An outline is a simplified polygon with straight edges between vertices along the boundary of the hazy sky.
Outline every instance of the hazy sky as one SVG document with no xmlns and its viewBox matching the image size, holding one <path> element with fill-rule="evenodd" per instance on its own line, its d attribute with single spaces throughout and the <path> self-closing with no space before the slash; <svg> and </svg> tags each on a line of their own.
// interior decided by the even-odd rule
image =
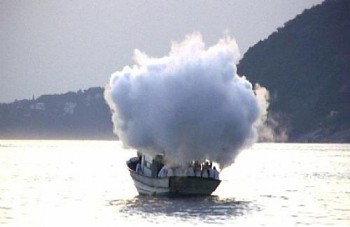
<svg viewBox="0 0 350 227">
<path fill-rule="evenodd" d="M 58 1 L 48 0 L 0 0 L 0 102 L 9 102 L 19 99 L 29 98 L 43 94 L 62 93 L 84 89 L 94 86 L 105 86 L 109 81 L 110 75 L 124 66 L 133 63 L 133 50 L 136 48 L 154 57 L 160 57 L 168 53 L 171 41 L 182 41 L 185 35 L 197 31 L 201 33 L 207 45 L 212 45 L 220 38 L 227 33 L 236 38 L 242 54 L 250 47 L 273 32 L 305 9 L 322 2 L 322 0 L 235 0 L 225 1 L 213 0 L 209 1 L 205 0 L 139 0 L 62 0 Z"/>
</svg>

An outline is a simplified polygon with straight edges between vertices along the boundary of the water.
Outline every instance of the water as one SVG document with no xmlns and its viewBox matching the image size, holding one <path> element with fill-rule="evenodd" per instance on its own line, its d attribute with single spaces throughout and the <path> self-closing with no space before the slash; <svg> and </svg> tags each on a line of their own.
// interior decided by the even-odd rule
<svg viewBox="0 0 350 227">
<path fill-rule="evenodd" d="M 134 152 L 124 150 L 119 142 L 92 141 L 0 141 L 0 226 L 92 226 L 155 225 L 181 224 L 181 226 L 205 225 L 270 226 L 350 226 L 350 144 L 256 144 L 253 148 L 243 151 L 233 165 L 221 172 L 222 183 L 212 196 L 201 198 L 159 198 L 138 196 L 124 163 Z"/>
</svg>

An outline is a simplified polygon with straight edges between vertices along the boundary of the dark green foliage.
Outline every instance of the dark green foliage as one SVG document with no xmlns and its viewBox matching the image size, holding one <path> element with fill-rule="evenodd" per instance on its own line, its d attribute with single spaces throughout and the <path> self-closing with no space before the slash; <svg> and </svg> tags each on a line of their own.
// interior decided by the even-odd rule
<svg viewBox="0 0 350 227">
<path fill-rule="evenodd" d="M 8 104 L 0 104 L 0 138 L 23 139 L 105 139 L 117 138 L 112 134 L 112 127 L 111 116 L 109 108 L 105 102 L 103 95 L 104 89 L 97 87 L 88 89 L 83 91 L 73 92 L 57 95 L 44 95 L 34 100 L 23 100 Z"/>
<path fill-rule="evenodd" d="M 261 41 L 247 51 L 238 66 L 238 73 L 245 76 L 254 83 L 259 83 L 271 92 L 271 112 L 283 113 L 287 117 L 290 123 L 289 128 L 289 133 L 292 139 L 297 138 L 302 134 L 318 129 L 327 129 L 328 133 L 350 128 L 350 0 L 324 1 L 322 4 L 305 11 L 294 19 L 286 23 L 284 27 L 280 28 L 265 40 Z"/>
</svg>

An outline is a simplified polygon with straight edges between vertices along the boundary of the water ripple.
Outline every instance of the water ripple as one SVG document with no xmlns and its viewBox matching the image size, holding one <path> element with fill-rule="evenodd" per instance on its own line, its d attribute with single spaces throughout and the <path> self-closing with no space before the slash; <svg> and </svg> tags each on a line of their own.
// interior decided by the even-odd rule
<svg viewBox="0 0 350 227">
<path fill-rule="evenodd" d="M 109 205 L 116 207 L 120 213 L 124 213 L 126 216 L 135 215 L 139 215 L 152 221 L 153 215 L 179 218 L 185 221 L 197 219 L 197 221 L 216 223 L 224 222 L 235 217 L 248 214 L 259 209 L 249 202 L 243 201 L 238 201 L 233 198 L 220 198 L 216 196 L 202 197 L 190 197 L 192 198 L 183 197 L 175 198 L 159 197 L 137 196 L 128 200 L 116 200 L 110 201 Z"/>
</svg>

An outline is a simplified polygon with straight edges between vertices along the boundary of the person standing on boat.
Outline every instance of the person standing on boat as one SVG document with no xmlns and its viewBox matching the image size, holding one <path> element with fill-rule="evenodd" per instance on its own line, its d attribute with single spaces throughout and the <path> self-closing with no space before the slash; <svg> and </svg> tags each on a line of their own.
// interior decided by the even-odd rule
<svg viewBox="0 0 350 227">
<path fill-rule="evenodd" d="M 143 171 L 141 171 L 141 166 L 140 162 L 137 162 L 136 169 L 135 169 L 137 174 L 138 172 L 139 174 Z"/>
<path fill-rule="evenodd" d="M 220 180 L 219 179 L 219 173 L 214 165 L 213 170 L 213 175 L 214 179 Z"/>
<path fill-rule="evenodd" d="M 211 164 L 208 169 L 209 178 L 214 178 L 214 171 Z"/>
<path fill-rule="evenodd" d="M 201 168 L 198 162 L 196 161 L 194 164 L 194 168 L 195 176 L 197 177 L 201 177 Z"/>
<path fill-rule="evenodd" d="M 201 174 L 202 178 L 208 178 L 208 169 L 206 165 L 203 165 L 202 169 L 202 173 Z"/>
<path fill-rule="evenodd" d="M 142 162 L 142 155 L 138 150 L 137 155 L 138 159 L 135 169 L 136 173 L 137 173 L 141 174 L 142 172 L 141 164 Z"/>
<path fill-rule="evenodd" d="M 161 169 L 158 174 L 158 177 L 163 178 L 163 177 L 167 177 L 168 173 L 168 168 L 164 165 Z"/>
<path fill-rule="evenodd" d="M 166 170 L 168 170 L 167 176 L 169 177 L 174 176 L 174 172 L 172 168 L 170 167 Z"/>
<path fill-rule="evenodd" d="M 192 165 L 190 164 L 186 170 L 186 176 L 195 176 L 195 175 Z"/>
</svg>

